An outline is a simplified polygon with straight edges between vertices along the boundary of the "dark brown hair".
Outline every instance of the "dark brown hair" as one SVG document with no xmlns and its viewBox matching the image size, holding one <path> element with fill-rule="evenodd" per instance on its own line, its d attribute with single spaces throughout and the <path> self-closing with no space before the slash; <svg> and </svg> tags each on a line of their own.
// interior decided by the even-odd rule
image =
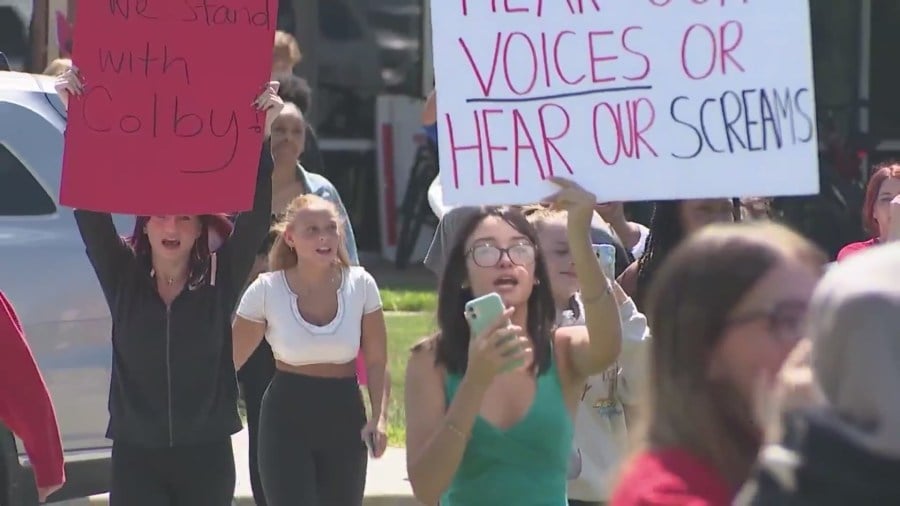
<svg viewBox="0 0 900 506">
<path fill-rule="evenodd" d="M 294 103 L 304 116 L 308 113 L 312 100 L 312 91 L 310 86 L 306 80 L 293 74 L 284 74 L 278 76 L 277 80 L 279 84 L 278 95 L 286 102 Z"/>
<path fill-rule="evenodd" d="M 642 312 L 645 308 L 645 301 L 650 284 L 657 270 L 671 252 L 681 241 L 685 235 L 680 212 L 683 200 L 672 200 L 655 202 L 644 253 L 638 261 L 637 276 L 633 300 L 637 306 Z"/>
<path fill-rule="evenodd" d="M 209 260 L 211 256 L 210 245 L 210 232 L 214 233 L 221 238 L 223 242 L 230 236 L 233 226 L 227 216 L 223 214 L 214 214 L 210 215 L 198 215 L 201 231 L 191 250 L 188 262 L 188 286 L 195 287 L 203 283 L 207 278 Z M 150 218 L 149 216 L 137 216 L 132 234 L 125 240 L 132 249 L 137 259 L 145 264 L 148 270 L 152 269 L 151 262 L 151 252 L 152 248 L 148 237 L 144 229 Z"/>
<path fill-rule="evenodd" d="M 534 243 L 536 254 L 534 267 L 537 284 L 533 287 L 527 303 L 528 315 L 525 329 L 532 341 L 534 352 L 534 366 L 540 375 L 549 369 L 551 358 L 551 342 L 555 328 L 556 310 L 550 286 L 550 282 L 543 255 L 538 245 L 537 233 L 518 207 L 483 207 L 469 217 L 457 233 L 455 242 L 446 257 L 438 292 L 437 320 L 439 332 L 435 338 L 436 346 L 436 364 L 444 367 L 449 373 L 463 374 L 467 366 L 470 332 L 464 313 L 465 304 L 474 297 L 468 285 L 466 258 L 466 242 L 480 223 L 489 216 L 498 217 Z"/>
<path fill-rule="evenodd" d="M 797 258 L 820 270 L 827 260 L 824 253 L 807 240 L 784 226 L 768 222 L 743 223 L 710 225 L 685 240 L 671 252 L 654 277 L 648 295 L 646 313 L 653 337 L 645 416 L 636 433 L 639 442 L 653 449 L 675 447 L 685 449 L 709 462 L 733 484 L 738 486 L 747 476 L 761 442 L 760 432 L 753 419 L 751 400 L 745 399 L 730 385 L 710 381 L 707 374 L 712 355 L 725 331 L 727 320 L 734 309 L 754 286 L 771 270 L 786 258 Z"/>
</svg>

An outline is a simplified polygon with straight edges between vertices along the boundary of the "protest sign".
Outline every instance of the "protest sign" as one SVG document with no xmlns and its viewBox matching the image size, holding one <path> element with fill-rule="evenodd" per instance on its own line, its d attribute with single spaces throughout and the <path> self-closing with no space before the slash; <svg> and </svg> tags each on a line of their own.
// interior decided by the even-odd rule
<svg viewBox="0 0 900 506">
<path fill-rule="evenodd" d="M 247 210 L 251 207 L 266 115 L 251 105 L 269 80 L 277 9 L 277 0 L 184 0 L 94 0 L 80 3 L 75 29 L 73 60 L 85 83 L 84 95 L 70 99 L 60 201 L 71 207 L 129 214 L 196 214 Z"/>
<path fill-rule="evenodd" d="M 817 145 L 809 9 L 807 1 L 755 0 L 431 0 L 431 12 L 437 94 L 441 180 L 447 204 L 520 204 L 538 201 L 556 188 L 545 180 L 552 175 L 572 178 L 597 194 L 599 200 L 635 200 L 811 194 L 818 191 Z"/>
</svg>

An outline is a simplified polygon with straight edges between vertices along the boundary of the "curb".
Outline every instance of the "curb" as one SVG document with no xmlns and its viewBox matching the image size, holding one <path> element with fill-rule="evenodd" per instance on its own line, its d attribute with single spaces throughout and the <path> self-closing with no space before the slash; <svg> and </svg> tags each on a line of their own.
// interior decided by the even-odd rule
<svg viewBox="0 0 900 506">
<path fill-rule="evenodd" d="M 377 496 L 366 496 L 363 501 L 363 506 L 420 506 L 422 505 L 411 496 L 407 495 L 381 495 Z M 87 503 L 91 506 L 109 506 L 108 495 L 104 494 L 90 497 Z M 255 502 L 252 497 L 235 497 L 231 506 L 256 506 Z M 83 503 L 71 503 L 65 502 L 61 504 L 85 504 Z"/>
<path fill-rule="evenodd" d="M 367 470 L 367 487 L 363 502 L 363 506 L 422 506 L 413 497 L 410 485 L 406 477 L 405 449 L 401 448 L 389 448 L 379 460 L 370 460 Z M 246 431 L 242 431 L 232 436 L 233 445 L 235 449 L 236 487 L 232 506 L 255 506 L 251 491 L 246 453 L 247 441 Z M 86 499 L 78 499 L 55 504 L 59 506 L 109 506 L 109 494 L 98 494 Z"/>
<path fill-rule="evenodd" d="M 405 495 L 402 496 L 398 495 L 389 496 L 388 494 L 383 496 L 375 496 L 365 497 L 363 501 L 363 506 L 420 506 L 422 505 L 411 496 Z"/>
</svg>

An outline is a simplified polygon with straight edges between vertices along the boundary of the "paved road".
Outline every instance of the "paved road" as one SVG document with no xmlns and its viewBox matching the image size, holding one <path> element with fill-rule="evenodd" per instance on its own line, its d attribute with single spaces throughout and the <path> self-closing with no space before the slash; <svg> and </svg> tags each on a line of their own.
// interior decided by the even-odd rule
<svg viewBox="0 0 900 506">
<path fill-rule="evenodd" d="M 406 478 L 405 450 L 401 448 L 389 448 L 383 457 L 377 460 L 370 459 L 368 466 L 365 506 L 410 506 L 420 504 L 413 500 L 409 483 Z M 247 459 L 247 446 L 248 442 L 246 430 L 234 435 L 232 439 L 235 453 L 236 477 L 237 475 L 234 506 L 250 506 L 254 505 L 250 483 Z M 85 499 L 53 503 L 57 506 L 103 506 L 108 504 L 108 496 L 104 494 Z"/>
</svg>

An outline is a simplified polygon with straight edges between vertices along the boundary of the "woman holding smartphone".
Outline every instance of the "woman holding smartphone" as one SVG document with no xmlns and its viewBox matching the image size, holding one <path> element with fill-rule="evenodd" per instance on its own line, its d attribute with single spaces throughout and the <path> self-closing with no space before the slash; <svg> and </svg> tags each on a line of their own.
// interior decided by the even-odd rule
<svg viewBox="0 0 900 506">
<path fill-rule="evenodd" d="M 414 494 L 422 503 L 447 505 L 500 504 L 566 506 L 566 478 L 572 441 L 572 417 L 587 377 L 606 370 L 620 353 L 621 335 L 618 307 L 609 282 L 593 255 L 589 233 L 595 197 L 567 179 L 554 179 L 562 189 L 549 200 L 568 211 L 568 238 L 583 287 L 586 326 L 558 328 L 549 277 L 535 231 L 518 208 L 482 208 L 463 224 L 442 272 L 438 305 L 439 334 L 420 343 L 412 351 L 406 377 L 407 467 Z M 492 293 L 499 295 L 506 310 L 481 333 L 471 332 L 464 313 L 467 302 Z"/>
<path fill-rule="evenodd" d="M 138 216 L 131 238 L 119 238 L 110 214 L 77 209 L 74 214 L 88 255 L 107 300 L 113 320 L 113 352 L 107 437 L 113 440 L 110 502 L 112 506 L 165 506 L 170 505 L 229 506 L 234 496 L 235 470 L 230 436 L 242 429 L 237 410 L 237 389 L 231 356 L 231 316 L 260 245 L 269 229 L 272 163 L 268 142 L 261 146 L 253 209 L 237 217 L 232 233 L 214 253 L 209 246 L 211 229 L 231 229 L 226 217 L 216 215 Z M 277 96 L 277 83 L 269 83 L 254 105 L 265 114 L 266 133 L 284 104 Z M 64 103 L 83 92 L 82 79 L 73 68 L 60 77 L 55 87 Z"/>
</svg>

